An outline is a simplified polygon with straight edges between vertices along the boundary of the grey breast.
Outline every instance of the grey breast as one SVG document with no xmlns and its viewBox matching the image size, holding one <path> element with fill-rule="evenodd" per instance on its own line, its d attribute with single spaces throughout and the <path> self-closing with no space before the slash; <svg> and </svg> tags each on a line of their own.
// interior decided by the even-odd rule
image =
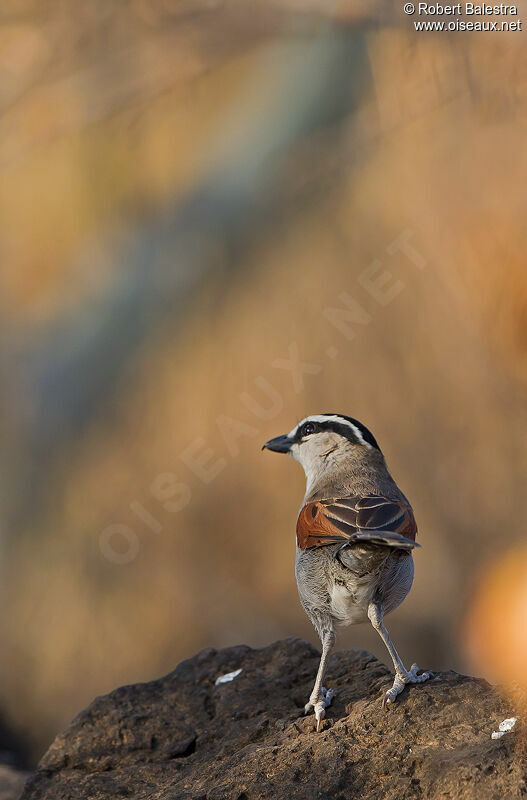
<svg viewBox="0 0 527 800">
<path fill-rule="evenodd" d="M 368 604 L 374 600 L 381 603 L 385 613 L 389 613 L 399 605 L 409 592 L 413 579 L 413 559 L 409 553 L 371 545 L 354 545 L 343 549 L 336 555 L 339 547 L 326 547 L 303 551 L 297 549 L 295 570 L 299 594 L 302 605 L 310 617 L 328 613 L 338 623 L 346 625 L 367 621 Z"/>
</svg>

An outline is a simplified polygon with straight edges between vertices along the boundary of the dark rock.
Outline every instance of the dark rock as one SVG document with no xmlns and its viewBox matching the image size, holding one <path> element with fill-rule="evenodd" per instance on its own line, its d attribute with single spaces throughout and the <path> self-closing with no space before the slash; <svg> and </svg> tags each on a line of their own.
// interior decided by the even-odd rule
<svg viewBox="0 0 527 800">
<path fill-rule="evenodd" d="M 404 800 L 462 798 L 481 800 L 522 798 L 527 791 L 525 765 L 514 731 L 495 741 L 490 734 L 514 710 L 484 682 L 451 672 L 438 674 L 426 684 L 407 688 L 388 712 L 381 710 L 381 697 L 392 681 L 387 667 L 366 652 L 353 650 L 336 653 L 330 661 L 327 685 L 335 687 L 336 695 L 321 733 L 314 732 L 314 717 L 302 717 L 302 710 L 311 690 L 319 655 L 312 646 L 298 639 L 287 639 L 260 650 L 240 646 L 217 651 L 208 649 L 181 663 L 172 673 L 156 681 L 121 688 L 95 700 L 53 743 L 26 787 L 21 800 L 98 800 L 109 798 L 183 800 L 337 800 L 360 797 L 366 800 Z M 218 677 L 241 668 L 241 673 L 231 681 L 215 686 Z"/>
<path fill-rule="evenodd" d="M 26 780 L 29 774 L 28 770 L 30 761 L 28 751 L 21 738 L 14 733 L 4 721 L 0 718 L 0 800 L 18 800 L 20 796 Z"/>
<path fill-rule="evenodd" d="M 23 789 L 28 773 L 22 771 L 6 764 L 0 764 L 0 800 L 18 800 Z"/>
</svg>

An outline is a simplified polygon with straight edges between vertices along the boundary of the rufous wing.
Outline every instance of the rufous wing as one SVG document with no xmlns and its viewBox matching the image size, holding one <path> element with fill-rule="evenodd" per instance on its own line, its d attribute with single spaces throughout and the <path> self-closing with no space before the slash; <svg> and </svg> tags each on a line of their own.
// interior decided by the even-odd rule
<svg viewBox="0 0 527 800">
<path fill-rule="evenodd" d="M 363 542 L 408 550 L 418 546 L 415 541 L 417 528 L 411 507 L 406 502 L 375 495 L 366 495 L 309 502 L 301 509 L 296 526 L 298 548 L 303 550 L 335 544 L 345 545 Z"/>
</svg>

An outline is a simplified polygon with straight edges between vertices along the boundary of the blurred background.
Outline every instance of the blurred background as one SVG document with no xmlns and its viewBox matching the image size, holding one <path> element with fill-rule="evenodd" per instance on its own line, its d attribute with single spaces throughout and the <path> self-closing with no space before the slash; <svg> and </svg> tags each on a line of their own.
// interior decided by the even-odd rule
<svg viewBox="0 0 527 800">
<path fill-rule="evenodd" d="M 485 595 L 483 569 L 525 538 L 519 500 L 525 492 L 527 367 L 526 200 L 527 62 L 524 33 L 415 34 L 411 20 L 393 3 L 304 0 L 93 0 L 89 3 L 13 0 L 0 13 L 0 242 L 1 614 L 0 714 L 35 759 L 64 725 L 94 697 L 124 683 L 153 679 L 204 647 L 245 643 L 256 647 L 291 634 L 318 641 L 298 602 L 293 570 L 295 515 L 304 493 L 304 474 L 292 461 L 259 450 L 264 440 L 289 430 L 308 413 L 340 412 L 357 417 L 375 432 L 395 477 L 413 503 L 420 532 L 414 589 L 388 625 L 405 661 L 429 668 L 475 669 L 489 679 L 500 678 L 500 665 L 487 659 L 486 612 L 493 591 L 507 610 L 512 585 L 506 576 Z M 343 630 L 338 646 L 367 648 L 386 661 L 384 645 L 366 625 Z M 468 613 L 473 647 L 466 648 Z"/>
</svg>

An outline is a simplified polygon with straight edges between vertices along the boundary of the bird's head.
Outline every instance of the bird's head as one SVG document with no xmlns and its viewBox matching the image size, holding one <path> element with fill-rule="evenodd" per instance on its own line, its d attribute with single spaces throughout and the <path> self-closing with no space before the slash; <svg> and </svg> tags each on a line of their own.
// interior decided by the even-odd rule
<svg viewBox="0 0 527 800">
<path fill-rule="evenodd" d="M 287 453 L 302 465 L 309 484 L 314 478 L 329 470 L 334 470 L 349 463 L 350 459 L 360 461 L 382 457 L 380 449 L 373 435 L 364 425 L 354 418 L 333 413 L 308 416 L 300 422 L 287 434 L 273 438 L 264 444 L 262 448 L 282 453 Z"/>
</svg>

